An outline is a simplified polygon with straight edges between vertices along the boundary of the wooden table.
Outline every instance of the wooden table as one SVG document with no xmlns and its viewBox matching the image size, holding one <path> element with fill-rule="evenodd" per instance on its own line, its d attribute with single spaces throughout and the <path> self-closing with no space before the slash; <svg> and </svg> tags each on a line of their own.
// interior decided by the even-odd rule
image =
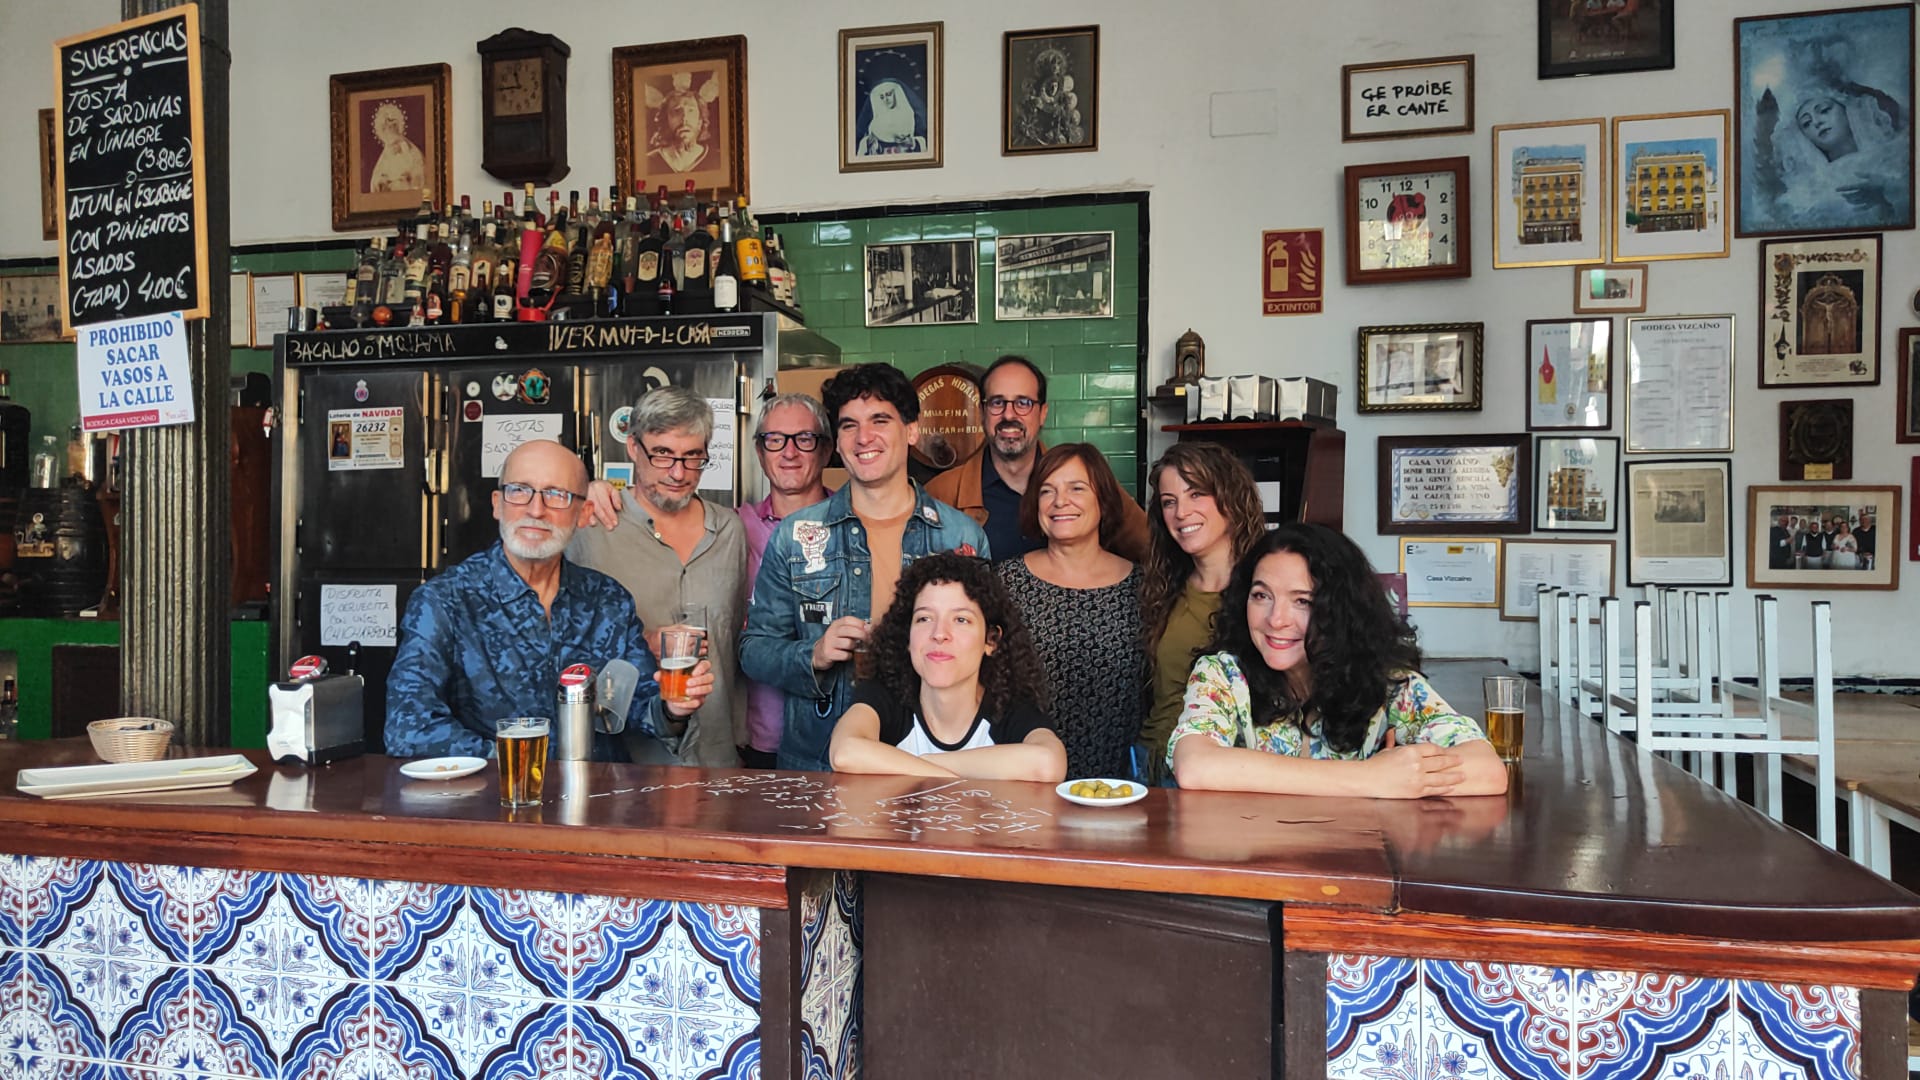
<svg viewBox="0 0 1920 1080">
<path fill-rule="evenodd" d="M 1920 833 L 1920 697 L 1862 694 L 1835 694 L 1835 783 L 1848 809 L 1850 853 L 1858 861 L 1885 877 L 1891 877 L 1890 825 L 1896 823 Z M 1783 717 L 1783 731 L 1792 737 L 1811 736 L 1812 722 L 1797 716 Z M 1803 756 L 1788 757 L 1791 772 L 1802 780 L 1812 781 L 1812 762 Z M 1808 695 L 1798 693 L 1785 695 L 1799 699 Z"/>
</svg>

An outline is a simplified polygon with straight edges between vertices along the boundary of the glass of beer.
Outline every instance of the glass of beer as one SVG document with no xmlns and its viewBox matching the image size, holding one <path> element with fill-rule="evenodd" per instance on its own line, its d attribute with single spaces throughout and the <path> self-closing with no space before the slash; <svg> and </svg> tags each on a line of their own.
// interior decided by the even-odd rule
<svg viewBox="0 0 1920 1080">
<path fill-rule="evenodd" d="M 661 696 L 665 701 L 685 701 L 688 697 L 688 683 L 691 670 L 698 664 L 702 631 L 686 627 L 668 627 L 661 630 L 659 666 L 657 678 Z"/>
<path fill-rule="evenodd" d="M 1511 765 L 1522 757 L 1523 747 L 1526 689 L 1526 679 L 1516 676 L 1490 676 L 1483 679 L 1486 733 L 1501 761 Z"/>
<path fill-rule="evenodd" d="M 511 807 L 540 805 L 542 798 L 548 754 L 551 719 L 546 717 L 515 717 L 496 720 L 496 754 L 500 775 L 500 805 Z"/>
</svg>

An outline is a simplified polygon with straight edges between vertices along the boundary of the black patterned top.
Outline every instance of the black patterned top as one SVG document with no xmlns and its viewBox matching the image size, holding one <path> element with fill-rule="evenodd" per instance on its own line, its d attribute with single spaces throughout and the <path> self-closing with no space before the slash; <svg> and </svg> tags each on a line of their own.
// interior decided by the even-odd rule
<svg viewBox="0 0 1920 1080">
<path fill-rule="evenodd" d="M 1139 588 L 1142 576 L 1137 565 L 1122 582 L 1093 589 L 1067 588 L 1041 580 L 1017 557 L 994 565 L 1027 625 L 1049 678 L 1055 728 L 1068 753 L 1068 777 L 1129 777 L 1129 751 L 1140 730 L 1146 662 L 1140 639 Z"/>
</svg>

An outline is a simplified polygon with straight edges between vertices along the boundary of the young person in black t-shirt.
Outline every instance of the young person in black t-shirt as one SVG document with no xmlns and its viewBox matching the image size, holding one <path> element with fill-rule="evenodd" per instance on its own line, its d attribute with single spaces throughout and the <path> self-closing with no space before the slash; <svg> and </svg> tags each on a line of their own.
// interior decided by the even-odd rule
<svg viewBox="0 0 1920 1080">
<path fill-rule="evenodd" d="M 1043 708 L 1045 676 L 1019 614 L 986 560 L 953 554 L 936 554 L 919 559 L 902 571 L 893 601 L 872 637 L 874 677 L 855 686 L 852 705 L 836 724 L 829 749 L 832 768 L 844 772 L 1060 781 L 1066 773 L 1066 752 Z"/>
</svg>

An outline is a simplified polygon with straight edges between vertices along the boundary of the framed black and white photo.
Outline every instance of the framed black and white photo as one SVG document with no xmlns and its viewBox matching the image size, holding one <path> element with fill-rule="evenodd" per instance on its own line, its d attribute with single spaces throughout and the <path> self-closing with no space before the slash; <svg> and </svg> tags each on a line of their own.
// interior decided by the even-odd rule
<svg viewBox="0 0 1920 1080">
<path fill-rule="evenodd" d="M 1780 588 L 1897 590 L 1899 581 L 1901 489 L 1897 486 L 1797 486 L 1753 485 L 1748 487 L 1748 588 Z"/>
<path fill-rule="evenodd" d="M 1881 236 L 1866 235 L 1761 241 L 1760 302 L 1762 317 L 1758 384 L 1762 387 L 1837 385 L 1876 385 L 1880 382 L 1879 343 L 1881 284 Z"/>
<path fill-rule="evenodd" d="M 864 254 L 865 281 L 864 292 L 865 325 L 871 327 L 978 322 L 976 241 L 970 240 L 951 241 L 917 241 L 866 246 Z"/>
<path fill-rule="evenodd" d="M 1527 322 L 1527 352 L 1524 366 L 1528 430 L 1609 430 L 1612 426 L 1612 358 L 1611 319 L 1579 319 L 1531 320 Z"/>
<path fill-rule="evenodd" d="M 1474 55 L 1457 55 L 1408 60 L 1343 65 L 1342 71 L 1343 141 L 1399 138 L 1462 133 L 1474 131 Z"/>
<path fill-rule="evenodd" d="M 57 342 L 61 340 L 61 277 L 55 273 L 0 275 L 0 343 L 13 344 Z"/>
<path fill-rule="evenodd" d="M 1002 155 L 1097 151 L 1100 82 L 1098 25 L 1006 32 L 1003 36 Z"/>
<path fill-rule="evenodd" d="M 1898 366 L 1895 430 L 1896 441 L 1902 443 L 1920 443 L 1920 329 L 1906 328 L 1900 332 L 1897 358 Z"/>
<path fill-rule="evenodd" d="M 1377 531 L 1383 535 L 1445 535 L 1454 533 L 1507 534 L 1529 532 L 1532 483 L 1529 439 L 1524 433 L 1455 436 L 1379 437 L 1377 445 Z"/>
<path fill-rule="evenodd" d="M 1655 584 L 1732 586 L 1731 460 L 1727 458 L 1629 461 L 1626 466 L 1628 574 L 1629 586 Z"/>
<path fill-rule="evenodd" d="M 1113 232 L 1000 236 L 995 239 L 994 318 L 1003 321 L 1082 318 L 1110 318 L 1113 314 Z"/>
<path fill-rule="evenodd" d="M 1616 545 L 1614 540 L 1530 539 L 1507 539 L 1503 544 L 1502 587 L 1500 618 L 1506 621 L 1532 621 L 1538 618 L 1538 587 L 1548 585 L 1571 592 L 1602 596 L 1614 594 Z"/>
<path fill-rule="evenodd" d="M 1629 318 L 1627 322 L 1627 453 L 1726 451 L 1733 450 L 1733 384 L 1734 316 L 1728 315 Z"/>
<path fill-rule="evenodd" d="M 1483 322 L 1359 327 L 1359 413 L 1480 411 L 1482 403 Z"/>
<path fill-rule="evenodd" d="M 943 22 L 840 30 L 839 39 L 840 168 L 841 172 L 911 168 L 938 167 L 942 164 L 943 113 L 942 58 Z"/>
<path fill-rule="evenodd" d="M 1542 436 L 1535 440 L 1535 528 L 1540 531 L 1612 532 L 1617 530 L 1621 457 L 1619 438 Z"/>
</svg>

